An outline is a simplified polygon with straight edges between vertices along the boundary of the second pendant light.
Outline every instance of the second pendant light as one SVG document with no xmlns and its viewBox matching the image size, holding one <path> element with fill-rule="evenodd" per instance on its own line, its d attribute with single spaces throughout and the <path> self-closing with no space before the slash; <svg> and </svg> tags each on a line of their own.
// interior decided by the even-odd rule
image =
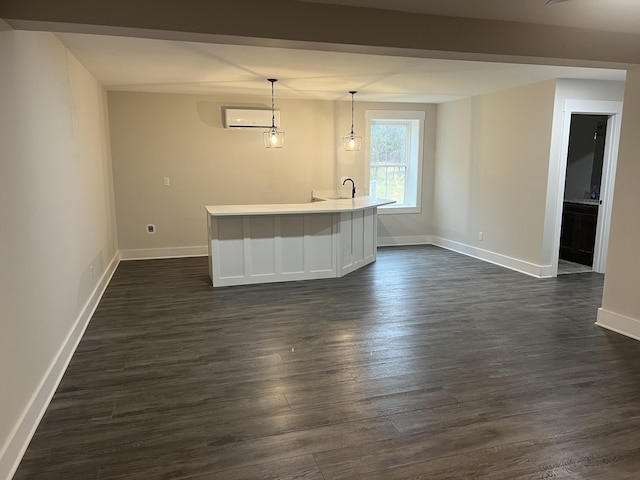
<svg viewBox="0 0 640 480">
<path fill-rule="evenodd" d="M 272 124 L 270 128 L 263 133 L 264 146 L 267 148 L 282 148 L 284 144 L 284 132 L 278 129 L 275 125 L 275 116 L 274 93 L 274 85 L 277 79 L 268 79 L 269 82 L 271 82 L 271 97 L 272 103 L 271 107 L 272 117 Z"/>
<path fill-rule="evenodd" d="M 343 137 L 343 146 L 345 150 L 350 151 L 358 151 L 361 149 L 362 141 L 362 137 L 354 132 L 354 97 L 357 91 L 348 91 L 351 95 L 351 128 L 350 133 Z"/>
</svg>

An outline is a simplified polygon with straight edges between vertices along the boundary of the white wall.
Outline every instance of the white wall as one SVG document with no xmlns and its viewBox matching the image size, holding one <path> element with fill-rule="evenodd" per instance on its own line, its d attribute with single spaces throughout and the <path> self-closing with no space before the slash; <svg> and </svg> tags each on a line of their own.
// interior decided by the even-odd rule
<svg viewBox="0 0 640 480">
<path fill-rule="evenodd" d="M 532 274 L 539 274 L 545 209 L 546 182 L 548 171 L 555 87 L 555 82 L 549 81 L 439 105 L 437 124 L 437 142 L 433 207 L 434 243 L 470 254 Z M 484 239 L 478 238 L 481 231 Z"/>
<path fill-rule="evenodd" d="M 9 478 L 58 382 L 109 273 L 113 271 L 117 249 L 105 108 L 106 102 L 102 88 L 52 34 L 9 31 L 0 33 L 0 203 L 0 303 L 1 307 L 0 362 L 0 478 Z"/>
<path fill-rule="evenodd" d="M 640 255 L 638 249 L 640 234 L 640 217 L 638 210 L 640 203 L 640 163 L 637 156 L 640 148 L 640 68 L 628 72 L 624 100 L 624 108 L 610 233 L 607 271 L 605 279 L 603 303 L 598 315 L 598 324 L 636 338 L 640 340 L 640 298 L 637 293 L 640 283 Z"/>
<path fill-rule="evenodd" d="M 276 105 L 281 111 L 281 128 L 286 132 L 284 149 L 264 149 L 261 130 L 234 130 L 222 128 L 221 109 L 225 106 L 264 106 L 270 104 L 270 98 L 229 97 L 121 92 L 109 92 L 109 108 L 119 245 L 124 258 L 143 258 L 178 255 L 207 254 L 205 204 L 300 203 L 310 201 L 312 189 L 334 189 L 342 176 L 354 178 L 359 195 L 366 195 L 364 152 L 344 152 L 340 138 L 349 131 L 351 114 L 349 102 L 276 99 Z M 435 106 L 407 104 L 374 104 L 356 103 L 356 131 L 363 129 L 365 108 L 416 109 L 427 110 L 423 202 L 422 213 L 414 215 L 386 215 L 378 222 L 381 236 L 426 242 L 429 226 L 435 122 Z M 156 234 L 146 234 L 146 224 L 156 225 Z M 170 186 L 163 186 L 163 177 L 170 177 Z"/>
</svg>

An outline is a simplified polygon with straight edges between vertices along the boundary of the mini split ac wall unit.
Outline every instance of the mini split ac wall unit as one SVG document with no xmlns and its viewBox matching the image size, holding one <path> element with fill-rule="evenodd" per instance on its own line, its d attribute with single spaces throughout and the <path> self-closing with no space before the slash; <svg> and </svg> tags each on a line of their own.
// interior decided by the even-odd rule
<svg viewBox="0 0 640 480">
<path fill-rule="evenodd" d="M 258 108 L 254 109 L 224 108 L 223 112 L 224 128 L 239 129 L 266 129 L 272 127 L 272 113 L 271 109 L 262 109 Z M 280 112 L 275 110 L 275 125 L 278 127 L 280 123 Z"/>
</svg>

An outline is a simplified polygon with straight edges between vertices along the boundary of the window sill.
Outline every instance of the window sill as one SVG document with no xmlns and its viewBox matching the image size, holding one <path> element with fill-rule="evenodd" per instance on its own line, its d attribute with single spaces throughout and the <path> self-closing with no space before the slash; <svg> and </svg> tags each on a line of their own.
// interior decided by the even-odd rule
<svg viewBox="0 0 640 480">
<path fill-rule="evenodd" d="M 377 213 L 380 215 L 399 214 L 416 214 L 421 213 L 421 208 L 418 206 L 395 206 L 391 205 L 391 206 L 378 207 Z"/>
</svg>

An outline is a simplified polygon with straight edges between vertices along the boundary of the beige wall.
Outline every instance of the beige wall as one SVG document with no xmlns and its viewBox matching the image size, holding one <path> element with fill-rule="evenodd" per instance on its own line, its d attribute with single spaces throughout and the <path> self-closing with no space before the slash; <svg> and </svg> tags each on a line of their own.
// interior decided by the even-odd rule
<svg viewBox="0 0 640 480">
<path fill-rule="evenodd" d="M 431 224 L 434 178 L 434 170 L 436 139 L 436 128 L 437 106 L 432 104 L 388 103 L 360 102 L 356 101 L 355 116 L 355 131 L 367 138 L 365 115 L 365 110 L 381 110 L 420 111 L 425 112 L 425 117 L 423 137 L 424 145 L 422 171 L 422 182 L 421 209 L 420 213 L 404 214 L 381 214 L 378 218 L 378 238 L 381 245 L 428 243 L 431 230 Z M 339 143 L 337 150 L 337 175 L 338 179 L 346 176 L 354 178 L 363 195 L 368 193 L 368 187 L 365 183 L 367 164 L 365 156 L 365 148 L 356 153 L 343 151 Z M 350 104 L 346 102 L 338 102 L 336 108 L 339 114 L 336 119 L 336 128 L 339 128 L 338 139 L 349 131 L 350 125 Z"/>
<path fill-rule="evenodd" d="M 555 88 L 555 81 L 540 83 L 440 105 L 438 109 L 438 127 L 435 169 L 434 218 L 434 236 L 536 265 L 541 261 L 546 192 Z M 483 232 L 483 240 L 479 241 L 479 232 Z"/>
<path fill-rule="evenodd" d="M 270 104 L 270 99 L 225 98 L 184 95 L 109 92 L 109 104 L 114 178 L 120 249 L 125 251 L 146 249 L 179 248 L 207 245 L 204 205 L 252 203 L 294 203 L 311 201 L 311 186 L 333 184 L 334 151 L 332 104 L 319 102 L 278 101 L 277 105 L 282 111 L 282 128 L 286 133 L 284 149 L 264 149 L 262 141 L 262 130 L 232 130 L 223 128 L 221 110 L 222 106 L 252 106 Z M 145 225 L 154 223 L 158 232 L 151 236 L 145 232 Z M 169 177 L 171 186 L 163 186 L 163 177 Z"/>
<path fill-rule="evenodd" d="M 359 196 L 367 193 L 364 183 L 364 151 L 355 153 L 342 151 L 340 140 L 350 129 L 350 102 L 275 99 L 281 113 L 281 126 L 286 135 L 284 149 L 264 149 L 262 142 L 262 130 L 230 130 L 222 127 L 221 108 L 225 106 L 264 106 L 270 104 L 270 98 L 223 97 L 188 95 L 109 92 L 109 107 L 119 242 L 124 257 L 139 258 L 155 256 L 206 253 L 206 224 L 204 206 L 218 204 L 283 203 L 309 202 L 313 188 L 335 188 L 342 177 L 351 177 L 355 180 Z M 380 231 L 391 236 L 424 236 L 428 234 L 435 123 L 435 107 L 431 105 L 357 103 L 356 130 L 364 128 L 364 110 L 368 108 L 422 109 L 427 111 L 425 162 L 424 208 L 421 214 L 384 216 L 380 222 Z M 145 225 L 152 223 L 158 231 L 152 235 L 146 234 Z M 169 177 L 171 186 L 163 186 L 163 177 Z"/>
<path fill-rule="evenodd" d="M 64 352 L 69 353 L 74 349 L 69 340 L 105 270 L 116 254 L 117 249 L 106 123 L 106 101 L 101 86 L 57 40 L 52 34 L 6 31 L 0 33 L 0 224 L 0 317 L 0 479 L 8 477 L 21 448 L 43 407 L 65 365 Z"/>
<path fill-rule="evenodd" d="M 599 321 L 638 338 L 640 334 L 640 303 L 638 293 L 640 286 L 640 256 L 638 248 L 640 235 L 640 216 L 638 212 L 640 204 L 640 163 L 639 159 L 640 143 L 640 68 L 628 72 L 627 76 L 622 126 L 609 243 L 607 271 L 605 278 L 604 296 L 602 309 L 613 314 L 613 318 L 604 319 L 599 316 Z"/>
<path fill-rule="evenodd" d="M 472 157 L 472 139 L 473 135 L 472 122 L 473 100 L 470 98 L 441 104 L 438 107 L 437 119 L 436 156 L 434 178 L 433 214 L 433 234 L 439 237 L 466 244 L 472 243 L 472 236 L 470 230 L 470 200 Z"/>
</svg>

